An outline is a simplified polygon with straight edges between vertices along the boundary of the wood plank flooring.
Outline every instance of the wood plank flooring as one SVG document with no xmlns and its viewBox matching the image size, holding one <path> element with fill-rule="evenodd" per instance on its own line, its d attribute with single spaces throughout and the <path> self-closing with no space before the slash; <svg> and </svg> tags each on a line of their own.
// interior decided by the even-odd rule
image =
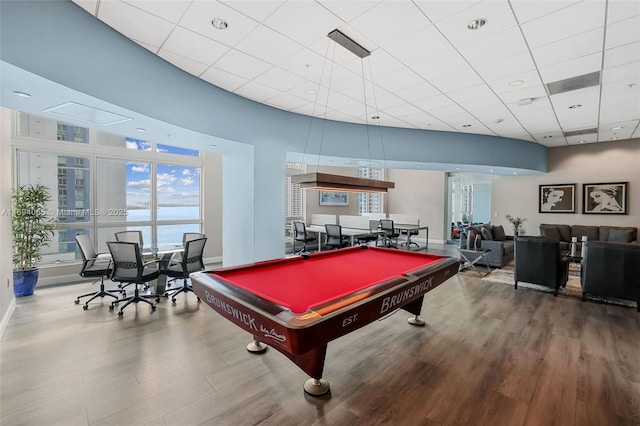
<svg viewBox="0 0 640 426">
<path fill-rule="evenodd" d="M 87 284 L 38 289 L 33 297 L 18 299 L 16 311 L 0 343 L 0 425 L 27 425 L 343 425 L 640 425 L 640 315 L 632 308 L 579 301 L 496 283 L 481 282 L 477 274 L 462 272 L 426 296 L 422 312 L 428 326 L 419 328 L 408 325 L 403 310 L 330 343 L 325 366 L 325 377 L 331 384 L 331 396 L 320 398 L 306 396 L 301 387 L 307 376 L 275 349 L 257 357 L 244 349 L 251 337 L 203 304 L 197 304 L 194 294 L 180 295 L 175 306 L 163 299 L 155 313 L 143 305 L 127 308 L 122 319 L 107 309 L 108 301 L 93 303 L 86 312 L 72 301 L 92 288 Z"/>
</svg>

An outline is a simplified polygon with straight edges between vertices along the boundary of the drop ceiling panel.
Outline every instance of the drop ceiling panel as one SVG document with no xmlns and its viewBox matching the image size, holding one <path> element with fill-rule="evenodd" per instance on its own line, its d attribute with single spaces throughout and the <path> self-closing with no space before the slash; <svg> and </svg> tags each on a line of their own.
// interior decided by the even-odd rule
<svg viewBox="0 0 640 426">
<path fill-rule="evenodd" d="M 510 28 L 516 27 L 517 23 L 507 2 L 482 2 L 460 11 L 454 15 L 435 23 L 436 26 L 453 45 L 459 47 L 488 38 L 493 35 L 504 31 Z M 484 26 L 476 30 L 470 30 L 467 26 L 470 22 L 479 18 L 484 18 L 487 22 Z"/>
<path fill-rule="evenodd" d="M 302 50 L 302 46 L 269 28 L 262 26 L 258 26 L 234 47 L 238 50 L 272 64 L 276 64 Z M 272 48 L 277 45 L 277 49 Z"/>
<path fill-rule="evenodd" d="M 98 13 L 98 18 L 107 23 L 117 31 L 127 35 L 131 38 L 156 47 L 160 47 L 172 30 L 174 26 L 171 22 L 148 13 L 121 1 L 112 1 L 110 2 L 101 2 Z"/>
<path fill-rule="evenodd" d="M 552 95 L 550 98 L 559 121 L 563 129 L 575 129 L 588 128 L 592 127 L 592 123 L 597 123 L 598 118 L 600 90 L 599 86 L 594 86 L 569 92 Z M 576 105 L 581 105 L 581 107 L 575 108 L 569 108 Z"/>
<path fill-rule="evenodd" d="M 592 133 L 594 134 L 591 134 L 571 136 L 566 137 L 566 139 L 567 145 L 575 145 L 598 142 L 598 134 L 596 133 Z"/>
<path fill-rule="evenodd" d="M 595 29 L 604 25 L 605 3 L 598 1 L 584 1 L 576 3 L 552 13 L 533 20 L 526 23 L 521 26 L 524 34 L 528 41 L 529 47 L 533 49 L 548 44 L 586 32 Z"/>
<path fill-rule="evenodd" d="M 264 20 L 263 24 L 297 42 L 304 45 L 307 45 L 327 35 L 329 31 L 336 28 L 341 25 L 343 21 L 316 2 L 306 1 L 295 1 L 285 3 Z M 310 19 L 299 19 L 305 17 L 313 17 Z"/>
<path fill-rule="evenodd" d="M 408 102 L 413 103 L 416 101 L 435 96 L 436 96 L 442 93 L 426 81 L 422 80 L 421 82 L 413 86 L 408 87 L 401 89 L 395 91 L 396 95 L 402 99 Z"/>
<path fill-rule="evenodd" d="M 631 42 L 635 42 L 640 40 L 640 31 L 638 31 L 640 24 L 640 17 L 637 15 L 607 26 L 607 35 L 605 41 L 605 49 L 610 49 L 616 47 L 622 46 Z"/>
<path fill-rule="evenodd" d="M 412 65 L 421 62 L 425 62 L 429 59 L 453 50 L 451 43 L 445 38 L 435 26 L 430 25 L 409 35 L 386 47 L 393 56 L 406 65 Z"/>
<path fill-rule="evenodd" d="M 97 8 L 98 0 L 74 0 L 74 2 L 90 14 L 95 16 L 96 8 Z"/>
<path fill-rule="evenodd" d="M 511 1 L 510 4 L 520 25 L 541 17 L 555 12 L 577 2 L 578 1 Z"/>
<path fill-rule="evenodd" d="M 288 110 L 302 106 L 308 103 L 306 100 L 297 97 L 287 93 L 281 93 L 274 97 L 269 99 L 266 103 L 281 109 Z"/>
<path fill-rule="evenodd" d="M 640 15 L 640 2 L 636 1 L 609 1 L 608 6 L 607 21 L 609 24 L 632 17 Z"/>
<path fill-rule="evenodd" d="M 306 80 L 294 74 L 276 67 L 274 67 L 252 80 L 263 85 L 271 87 L 281 92 L 285 92 L 306 82 Z"/>
<path fill-rule="evenodd" d="M 364 71 L 364 76 L 368 79 L 372 79 L 375 81 L 382 75 L 397 71 L 405 68 L 403 64 L 382 49 L 377 49 L 373 54 L 363 59 L 356 59 L 344 65 L 346 68 L 358 75 L 362 76 Z"/>
<path fill-rule="evenodd" d="M 602 52 L 575 59 L 559 63 L 548 67 L 540 68 L 539 71 L 544 83 L 549 83 L 598 71 L 601 69 L 602 59 Z"/>
<path fill-rule="evenodd" d="M 542 82 L 536 69 L 530 71 L 508 76 L 488 82 L 488 86 L 498 95 L 518 90 L 526 89 L 532 87 L 542 87 Z M 519 84 L 515 84 L 515 82 L 522 82 Z"/>
<path fill-rule="evenodd" d="M 425 83 L 424 79 L 419 76 L 411 70 L 404 68 L 375 78 L 373 80 L 375 84 L 388 90 L 397 93 L 399 91 L 408 87 L 413 87 Z"/>
<path fill-rule="evenodd" d="M 212 67 L 202 73 L 201 78 L 204 80 L 224 89 L 232 92 L 248 82 L 249 80 L 245 78 L 238 76 L 216 68 Z"/>
<path fill-rule="evenodd" d="M 640 42 L 629 43 L 629 44 L 606 50 L 604 54 L 604 69 L 626 64 L 631 62 L 640 61 Z"/>
<path fill-rule="evenodd" d="M 602 75 L 602 84 L 614 83 L 614 82 L 631 79 L 635 79 L 636 76 L 640 75 L 640 61 L 630 63 L 614 67 L 604 69 Z"/>
<path fill-rule="evenodd" d="M 194 1 L 191 5 L 180 21 L 179 25 L 206 37 L 231 47 L 235 45 L 257 27 L 258 22 L 240 13 L 220 2 L 214 2 Z M 229 24 L 228 28 L 222 30 L 214 28 L 211 22 L 215 18 L 223 19 Z"/>
<path fill-rule="evenodd" d="M 460 52 L 471 65 L 476 66 L 492 62 L 505 58 L 509 58 L 517 54 L 528 52 L 526 44 L 518 27 L 513 27 L 506 30 L 483 39 L 469 43 L 459 48 Z"/>
<path fill-rule="evenodd" d="M 221 58 L 215 63 L 215 67 L 222 70 L 248 79 L 252 79 L 256 77 L 271 68 L 272 68 L 271 64 L 236 50 L 230 50 Z"/>
<path fill-rule="evenodd" d="M 433 86 L 444 92 L 448 92 L 469 87 L 483 83 L 483 81 L 472 68 L 468 68 L 467 70 L 450 75 L 431 79 L 430 81 Z"/>
<path fill-rule="evenodd" d="M 271 0 L 267 1 L 255 0 L 245 0 L 241 1 L 233 0 L 218 0 L 221 2 L 243 14 L 246 16 L 251 18 L 258 22 L 261 22 L 265 19 L 272 13 L 285 3 L 285 1 Z"/>
<path fill-rule="evenodd" d="M 604 32 L 604 27 L 600 27 L 593 30 L 571 37 L 533 49 L 532 53 L 538 67 L 542 68 L 551 66 L 555 64 L 566 62 L 569 60 L 578 58 L 601 52 L 603 48 Z"/>
<path fill-rule="evenodd" d="M 188 8 L 192 0 L 148 1 L 150 0 L 125 0 L 125 2 L 130 4 L 133 6 L 146 12 L 159 17 L 175 24 Z"/>
<path fill-rule="evenodd" d="M 380 0 L 376 1 L 371 1 L 367 0 L 363 1 L 349 1 L 341 2 L 333 0 L 326 1 L 324 0 L 319 0 L 318 3 L 346 22 L 350 21 L 361 15 L 368 10 L 374 7 L 381 2 Z"/>
<path fill-rule="evenodd" d="M 466 60 L 456 51 L 453 50 L 433 58 L 430 58 L 428 61 L 417 63 L 412 67 L 417 73 L 428 81 L 432 80 L 439 77 L 446 76 L 464 71 L 470 69 L 470 67 Z"/>
<path fill-rule="evenodd" d="M 209 65 L 213 64 L 227 52 L 229 51 L 229 47 L 196 33 L 180 27 L 176 27 L 163 45 L 163 50 L 188 58 L 195 61 Z"/>
<path fill-rule="evenodd" d="M 159 50 L 158 55 L 167 61 L 173 64 L 179 68 L 195 76 L 199 76 L 207 69 L 209 65 L 181 56 L 165 50 Z"/>
<path fill-rule="evenodd" d="M 536 68 L 531 55 L 530 52 L 523 52 L 523 53 L 515 55 L 509 58 L 505 58 L 491 63 L 487 63 L 474 67 L 478 73 L 484 80 L 489 81 L 500 79 L 513 75 L 535 70 Z"/>
<path fill-rule="evenodd" d="M 468 102 L 475 101 L 479 99 L 483 102 L 496 102 L 500 103 L 498 99 L 490 88 L 486 84 L 482 83 L 477 85 L 454 91 L 449 93 L 449 98 L 459 104 L 463 104 L 467 105 Z"/>
<path fill-rule="evenodd" d="M 428 112 L 435 109 L 447 106 L 454 105 L 453 101 L 449 97 L 445 95 L 437 95 L 424 99 L 414 102 L 414 105 L 418 106 L 421 109 Z"/>
<path fill-rule="evenodd" d="M 387 45 L 391 45 L 399 39 L 415 32 L 430 25 L 430 23 L 412 2 L 403 2 L 393 1 L 391 2 L 383 2 L 370 9 L 351 21 L 350 25 L 360 32 L 367 34 L 376 44 L 383 47 Z M 390 23 L 401 23 L 401 25 L 390 25 Z"/>
<path fill-rule="evenodd" d="M 248 98 L 255 100 L 259 102 L 263 102 L 276 96 L 281 92 L 276 90 L 271 87 L 265 86 L 255 82 L 251 81 L 236 90 L 235 93 Z"/>
</svg>

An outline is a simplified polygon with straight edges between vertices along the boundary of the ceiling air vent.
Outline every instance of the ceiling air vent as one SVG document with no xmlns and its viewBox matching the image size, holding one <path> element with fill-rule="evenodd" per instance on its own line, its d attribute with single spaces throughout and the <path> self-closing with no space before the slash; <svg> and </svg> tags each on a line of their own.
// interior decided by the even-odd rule
<svg viewBox="0 0 640 426">
<path fill-rule="evenodd" d="M 132 118 L 115 113 L 73 102 L 66 102 L 66 103 L 43 110 L 46 112 L 59 115 L 64 117 L 96 124 L 106 126 L 127 122 L 132 120 Z"/>
<path fill-rule="evenodd" d="M 553 82 L 546 84 L 549 95 L 552 95 L 571 91 L 598 85 L 600 84 L 600 71 Z"/>
<path fill-rule="evenodd" d="M 598 130 L 597 128 L 589 128 L 591 129 L 574 130 L 576 131 L 563 132 L 564 136 L 566 137 L 582 135 L 589 134 L 595 134 L 599 131 Z"/>
</svg>

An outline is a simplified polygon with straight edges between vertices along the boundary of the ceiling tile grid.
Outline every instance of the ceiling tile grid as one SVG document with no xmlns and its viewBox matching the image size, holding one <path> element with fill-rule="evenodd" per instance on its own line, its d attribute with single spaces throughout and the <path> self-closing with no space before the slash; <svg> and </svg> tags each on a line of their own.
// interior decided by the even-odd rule
<svg viewBox="0 0 640 426">
<path fill-rule="evenodd" d="M 640 116 L 640 1 L 570 0 L 525 1 L 515 0 L 470 1 L 398 0 L 275 0 L 271 1 L 199 0 L 150 1 L 146 0 L 74 0 L 79 6 L 119 32 L 179 68 L 210 83 L 250 99 L 292 112 L 352 122 L 369 122 L 371 111 L 380 116 L 380 125 L 484 134 L 536 141 L 548 147 L 638 137 Z M 545 84 L 600 71 L 600 85 L 549 96 Z M 372 53 L 364 61 L 326 37 L 328 33 L 337 28 Z M 599 129 L 594 134 L 565 137 L 563 132 L 591 128 Z M 215 29 L 211 23 L 214 18 L 226 20 L 227 29 Z M 468 26 L 481 18 L 485 25 L 472 31 Z M 616 123 L 624 123 L 615 136 L 610 129 Z"/>
</svg>

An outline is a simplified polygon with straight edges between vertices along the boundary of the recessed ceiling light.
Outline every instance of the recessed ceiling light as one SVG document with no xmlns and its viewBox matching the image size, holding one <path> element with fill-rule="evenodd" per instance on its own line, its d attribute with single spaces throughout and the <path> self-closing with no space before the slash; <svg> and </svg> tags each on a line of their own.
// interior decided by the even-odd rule
<svg viewBox="0 0 640 426">
<path fill-rule="evenodd" d="M 494 120 L 494 123 L 499 124 L 505 121 L 503 120 L 505 119 L 500 119 L 502 118 Z"/>
<path fill-rule="evenodd" d="M 214 148 L 218 145 L 212 144 L 210 144 L 209 147 Z"/>
<path fill-rule="evenodd" d="M 211 22 L 212 26 L 217 29 L 222 30 L 226 29 L 228 28 L 228 24 L 224 19 L 220 18 L 214 18 Z"/>
<path fill-rule="evenodd" d="M 581 144 L 583 144 L 587 141 L 583 140 L 580 140 L 579 143 Z"/>
<path fill-rule="evenodd" d="M 514 175 L 517 175 L 519 173 L 517 172 L 513 172 Z"/>
<path fill-rule="evenodd" d="M 137 130 L 135 131 L 141 132 L 145 132 L 146 130 L 146 129 L 139 127 L 135 129 Z"/>
<path fill-rule="evenodd" d="M 531 104 L 534 100 L 534 98 L 525 98 L 520 100 L 516 103 L 520 106 L 523 106 Z"/>
<path fill-rule="evenodd" d="M 620 138 L 618 137 L 614 137 L 610 138 L 610 140 L 616 140 Z"/>
<path fill-rule="evenodd" d="M 376 116 L 372 116 L 371 118 L 372 120 L 376 120 L 380 119 L 380 116 L 374 115 Z"/>
<path fill-rule="evenodd" d="M 580 104 L 575 104 L 570 106 L 569 105 L 569 109 L 577 109 L 583 106 Z"/>
<path fill-rule="evenodd" d="M 493 169 L 488 170 L 491 172 L 492 172 L 496 171 Z"/>
<path fill-rule="evenodd" d="M 466 124 L 461 127 L 471 127 L 471 124 Z"/>
<path fill-rule="evenodd" d="M 311 95 L 315 94 L 316 92 L 315 90 L 311 89 L 306 89 L 305 92 L 306 94 Z"/>
<path fill-rule="evenodd" d="M 547 136 L 543 136 L 543 139 L 546 139 L 554 137 L 551 135 L 545 135 Z"/>
<path fill-rule="evenodd" d="M 461 168 L 460 167 L 456 167 L 456 170 L 460 170 Z"/>
<path fill-rule="evenodd" d="M 524 83 L 524 81 L 522 80 L 516 80 L 509 82 L 508 85 L 513 87 L 518 86 Z"/>
<path fill-rule="evenodd" d="M 617 127 L 612 127 L 611 130 L 618 130 L 623 129 L 623 126 L 615 126 Z"/>
<path fill-rule="evenodd" d="M 418 168 L 421 168 L 421 166 L 419 165 L 415 166 Z"/>
<path fill-rule="evenodd" d="M 476 30 L 482 27 L 487 23 L 487 19 L 483 18 L 479 18 L 473 20 L 468 23 L 467 28 L 471 30 Z"/>
<path fill-rule="evenodd" d="M 28 98 L 29 98 L 32 96 L 28 93 L 19 91 L 14 91 L 13 94 L 19 97 Z"/>
</svg>

